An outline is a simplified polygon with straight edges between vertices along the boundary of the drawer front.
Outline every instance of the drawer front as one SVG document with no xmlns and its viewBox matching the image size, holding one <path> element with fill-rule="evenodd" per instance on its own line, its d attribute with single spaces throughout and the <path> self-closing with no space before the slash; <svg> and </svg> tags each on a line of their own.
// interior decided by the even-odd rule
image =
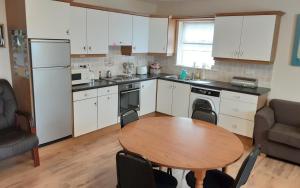
<svg viewBox="0 0 300 188">
<path fill-rule="evenodd" d="M 112 87 L 107 87 L 98 89 L 98 96 L 103 96 L 113 94 L 117 94 L 118 92 L 118 86 L 110 86 Z"/>
<path fill-rule="evenodd" d="M 220 108 L 220 113 L 223 114 L 232 116 L 240 118 L 249 120 L 254 121 L 254 117 L 256 112 L 257 107 L 256 104 L 242 102 L 225 99 L 221 99 Z"/>
<path fill-rule="evenodd" d="M 228 99 L 236 101 L 251 103 L 256 105 L 258 100 L 258 96 L 246 94 L 238 93 L 237 92 L 233 92 L 222 90 L 221 95 L 221 99 Z"/>
<path fill-rule="evenodd" d="M 234 133 L 252 138 L 253 137 L 254 123 L 253 121 L 250 121 L 234 117 L 224 115 L 220 114 L 222 115 L 219 115 L 219 119 L 218 126 L 220 126 Z"/>
<path fill-rule="evenodd" d="M 94 90 L 88 90 L 76 92 L 73 92 L 73 101 L 77 101 L 86 99 L 91 98 L 97 97 L 97 89 L 92 89 Z"/>
</svg>

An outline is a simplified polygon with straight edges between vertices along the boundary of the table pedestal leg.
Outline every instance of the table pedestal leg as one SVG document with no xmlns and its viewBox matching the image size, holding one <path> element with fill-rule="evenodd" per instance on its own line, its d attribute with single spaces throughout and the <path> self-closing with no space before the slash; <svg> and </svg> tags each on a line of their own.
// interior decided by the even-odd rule
<svg viewBox="0 0 300 188">
<path fill-rule="evenodd" d="M 195 171 L 195 176 L 196 180 L 195 184 L 195 188 L 203 188 L 203 181 L 205 177 L 206 171 L 204 170 L 198 170 L 200 171 Z"/>
</svg>

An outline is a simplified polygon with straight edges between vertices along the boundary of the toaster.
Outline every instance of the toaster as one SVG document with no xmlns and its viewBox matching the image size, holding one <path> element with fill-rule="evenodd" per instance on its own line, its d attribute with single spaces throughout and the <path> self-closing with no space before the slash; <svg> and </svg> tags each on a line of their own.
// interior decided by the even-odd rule
<svg viewBox="0 0 300 188">
<path fill-rule="evenodd" d="M 256 79 L 251 78 L 239 77 L 233 77 L 231 81 L 231 84 L 237 86 L 251 88 L 257 88 L 258 86 L 258 80 Z"/>
</svg>

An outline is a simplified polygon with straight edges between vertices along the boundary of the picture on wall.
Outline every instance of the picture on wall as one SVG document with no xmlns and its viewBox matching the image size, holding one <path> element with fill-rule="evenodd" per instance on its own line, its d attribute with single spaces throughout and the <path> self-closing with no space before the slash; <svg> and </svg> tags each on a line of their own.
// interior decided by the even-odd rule
<svg viewBox="0 0 300 188">
<path fill-rule="evenodd" d="M 292 65 L 296 66 L 300 66 L 300 15 L 297 16 L 296 27 L 294 43 L 292 58 Z"/>
<path fill-rule="evenodd" d="M 0 47 L 5 47 L 5 43 L 4 32 L 4 25 L 2 24 L 0 24 Z"/>
</svg>

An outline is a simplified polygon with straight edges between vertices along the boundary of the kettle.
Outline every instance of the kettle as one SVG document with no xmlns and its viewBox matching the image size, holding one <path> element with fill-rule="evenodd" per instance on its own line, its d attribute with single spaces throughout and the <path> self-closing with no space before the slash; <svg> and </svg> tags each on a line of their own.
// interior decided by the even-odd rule
<svg viewBox="0 0 300 188">
<path fill-rule="evenodd" d="M 112 74 L 110 70 L 109 69 L 106 73 L 106 78 L 111 78 L 112 76 Z"/>
</svg>

